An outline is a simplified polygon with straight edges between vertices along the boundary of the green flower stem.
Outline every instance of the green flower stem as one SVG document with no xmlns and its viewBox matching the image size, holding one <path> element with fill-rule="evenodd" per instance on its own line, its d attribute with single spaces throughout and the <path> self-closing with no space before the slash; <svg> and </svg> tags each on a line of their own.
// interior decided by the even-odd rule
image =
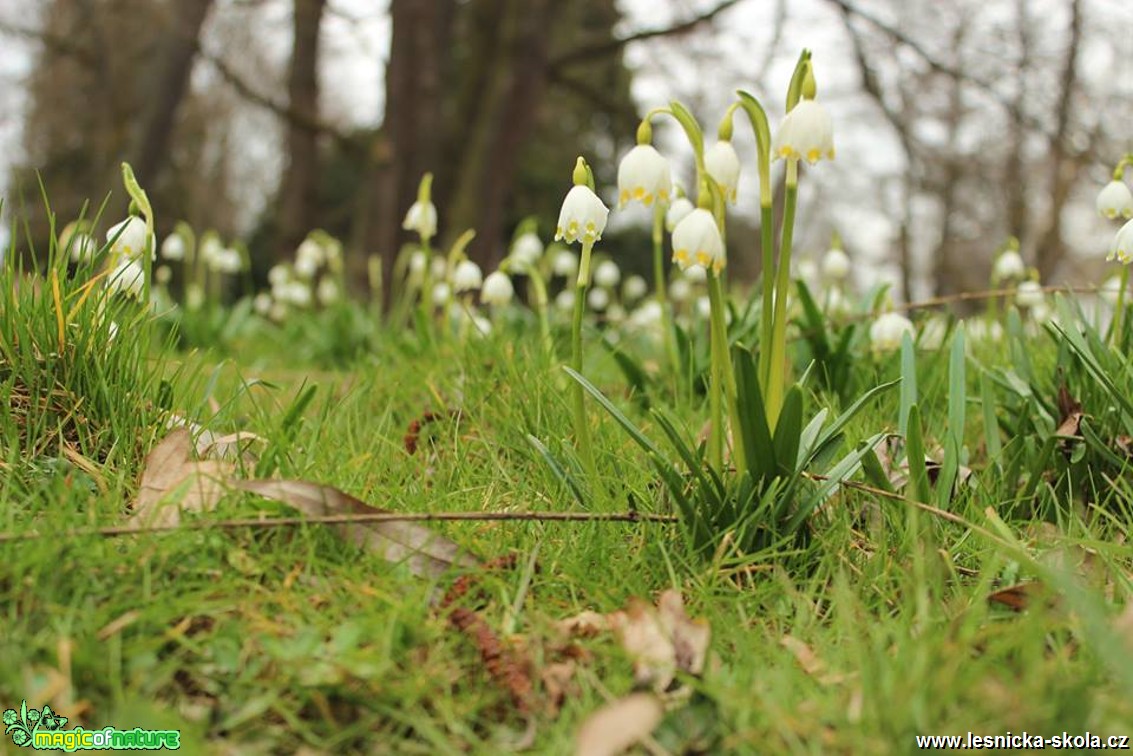
<svg viewBox="0 0 1133 756">
<path fill-rule="evenodd" d="M 708 293 L 710 305 L 710 336 L 713 382 L 710 405 L 712 412 L 713 438 L 717 437 L 721 456 L 719 461 L 721 465 L 725 437 L 722 410 L 720 406 L 721 398 L 727 406 L 732 434 L 732 461 L 737 473 L 741 475 L 746 469 L 746 459 L 740 427 L 735 377 L 730 358 L 725 318 L 726 314 L 721 276 L 709 269 L 708 274 Z"/>
<path fill-rule="evenodd" d="M 427 343 L 431 341 L 430 326 L 433 321 L 432 288 L 433 284 L 432 277 L 432 251 L 428 239 L 422 238 L 420 247 L 425 259 L 424 270 L 423 270 L 419 304 L 420 310 L 420 320 L 423 331 L 420 338 Z"/>
<path fill-rule="evenodd" d="M 775 262 L 773 233 L 774 229 L 773 209 L 769 192 L 765 202 L 761 196 L 761 227 L 762 279 L 762 308 L 759 375 L 760 387 L 765 397 L 767 396 L 771 372 L 771 356 L 770 351 L 773 338 L 773 310 L 775 277 Z"/>
<path fill-rule="evenodd" d="M 1129 274 L 1129 267 L 1126 263 L 1121 266 L 1120 282 L 1120 286 L 1116 303 L 1113 324 L 1111 331 L 1110 337 L 1111 347 L 1120 348 L 1123 342 L 1123 333 L 1126 305 L 1126 292 L 1128 284 Z"/>
<path fill-rule="evenodd" d="M 787 298 L 790 281 L 790 264 L 798 189 L 798 161 L 790 158 L 787 162 L 784 216 L 776 281 L 771 349 L 766 400 L 768 427 L 774 431 L 783 400 L 787 370 L 786 355 Z"/>
<path fill-rule="evenodd" d="M 539 325 L 541 338 L 546 355 L 549 360 L 554 357 L 554 344 L 550 328 L 548 316 L 548 296 L 545 282 L 540 272 L 533 268 L 528 268 L 525 272 L 534 291 L 534 303 Z"/>
<path fill-rule="evenodd" d="M 582 324 L 589 278 L 590 261 L 593 242 L 583 241 L 578 276 L 576 284 L 572 328 L 572 341 L 571 368 L 581 375 L 583 367 L 582 334 Z M 591 444 L 586 412 L 583 387 L 576 381 L 572 381 L 572 394 L 576 444 L 586 473 L 592 477 L 596 477 L 597 471 Z"/>
<path fill-rule="evenodd" d="M 674 336 L 672 314 L 667 297 L 667 285 L 665 273 L 664 246 L 664 228 L 666 208 L 662 203 L 655 203 L 652 233 L 655 293 L 656 299 L 661 308 L 664 345 L 675 380 L 679 382 L 680 374 L 680 362 Z"/>
</svg>

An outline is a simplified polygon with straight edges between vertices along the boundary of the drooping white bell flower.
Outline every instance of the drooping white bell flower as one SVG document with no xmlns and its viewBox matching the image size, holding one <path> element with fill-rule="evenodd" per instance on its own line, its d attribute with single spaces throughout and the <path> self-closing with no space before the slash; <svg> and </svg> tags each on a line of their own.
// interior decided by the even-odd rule
<svg viewBox="0 0 1133 756">
<path fill-rule="evenodd" d="M 168 285 L 172 278 L 172 269 L 167 265 L 160 265 L 154 271 L 154 277 L 156 282 L 161 285 Z"/>
<path fill-rule="evenodd" d="M 609 260 L 604 260 L 595 267 L 593 277 L 594 282 L 597 286 L 612 290 L 617 286 L 620 281 L 621 275 L 620 270 L 617 264 Z"/>
<path fill-rule="evenodd" d="M 579 261 L 577 255 L 568 249 L 561 249 L 555 256 L 552 262 L 552 270 L 555 275 L 568 278 L 574 276 L 577 272 Z"/>
<path fill-rule="evenodd" d="M 886 312 L 877 317 L 870 327 L 869 333 L 871 346 L 875 353 L 883 353 L 895 351 L 900 348 L 905 332 L 915 336 L 915 330 L 911 321 L 902 314 L 894 312 Z"/>
<path fill-rule="evenodd" d="M 111 227 L 107 233 L 107 241 L 111 243 L 110 251 L 112 260 L 116 262 L 123 259 L 136 260 L 141 260 L 146 248 L 146 222 L 137 216 L 132 216 Z M 151 259 L 156 259 L 156 239 L 151 235 Z"/>
<path fill-rule="evenodd" d="M 163 242 L 161 246 L 161 256 L 165 259 L 171 261 L 179 261 L 184 259 L 186 251 L 186 245 L 182 235 L 175 233 L 167 237 Z"/>
<path fill-rule="evenodd" d="M 713 214 L 706 209 L 698 208 L 693 211 L 678 224 L 672 234 L 673 260 L 683 271 L 695 263 L 706 268 L 711 267 L 717 274 L 725 267 L 726 259 L 724 244 Z"/>
<path fill-rule="evenodd" d="M 650 144 L 638 144 L 625 155 L 619 165 L 617 178 L 619 199 L 619 206 L 623 207 L 631 201 L 641 202 L 645 207 L 650 207 L 654 201 L 663 202 L 668 199 L 672 186 L 671 172 L 668 160 Z"/>
<path fill-rule="evenodd" d="M 575 300 L 575 292 L 571 289 L 563 289 L 555 298 L 554 305 L 559 311 L 569 312 L 573 309 Z"/>
<path fill-rule="evenodd" d="M 145 272 L 142 263 L 135 259 L 123 258 L 111 272 L 108 276 L 106 285 L 112 292 L 123 293 L 140 299 L 144 291 Z"/>
<path fill-rule="evenodd" d="M 648 285 L 644 278 L 636 274 L 628 276 L 623 285 L 622 294 L 625 301 L 629 302 L 633 302 L 645 296 L 648 292 Z"/>
<path fill-rule="evenodd" d="M 851 262 L 848 256 L 842 249 L 836 248 L 832 248 L 825 253 L 822 262 L 822 270 L 823 274 L 827 279 L 837 281 L 843 280 L 849 275 L 851 268 Z"/>
<path fill-rule="evenodd" d="M 70 257 L 72 261 L 78 263 L 90 261 L 96 254 L 98 247 L 96 240 L 89 234 L 82 232 L 77 232 L 72 234 L 69 241 L 70 251 Z"/>
<path fill-rule="evenodd" d="M 325 307 L 335 303 L 340 299 L 340 290 L 337 282 L 333 278 L 327 277 L 323 277 L 319 282 L 316 288 L 316 297 L 319 303 Z"/>
<path fill-rule="evenodd" d="M 1026 274 L 1026 266 L 1020 254 L 1013 249 L 1007 249 L 996 260 L 993 269 L 993 281 L 999 282 L 1022 279 Z"/>
<path fill-rule="evenodd" d="M 506 305 L 514 298 L 514 288 L 509 276 L 498 270 L 491 273 L 484 279 L 480 297 L 482 303 L 493 305 Z"/>
<path fill-rule="evenodd" d="M 483 282 L 483 277 L 481 269 L 475 262 L 466 259 L 459 262 L 453 272 L 451 284 L 455 293 L 459 294 L 480 289 Z"/>
<path fill-rule="evenodd" d="M 587 296 L 587 304 L 591 309 L 599 312 L 605 310 L 610 302 L 610 297 L 607 290 L 599 287 L 595 287 L 590 289 Z"/>
<path fill-rule="evenodd" d="M 447 260 L 445 257 L 439 255 L 433 257 L 430 266 L 430 274 L 434 280 L 440 280 L 446 277 L 448 267 Z"/>
<path fill-rule="evenodd" d="M 606 225 L 609 211 L 600 198 L 587 185 L 575 184 L 563 200 L 554 240 L 565 240 L 568 244 L 579 240 L 585 243 L 593 243 L 600 239 Z"/>
<path fill-rule="evenodd" d="M 678 277 L 673 280 L 669 287 L 669 297 L 672 302 L 680 304 L 688 301 L 692 294 L 692 288 L 690 283 L 687 279 Z"/>
<path fill-rule="evenodd" d="M 1124 264 L 1128 264 L 1133 261 L 1133 220 L 1130 220 L 1121 227 L 1115 236 L 1111 244 L 1109 253 L 1106 259 L 1111 260 L 1116 259 Z"/>
<path fill-rule="evenodd" d="M 424 279 L 424 274 L 428 263 L 428 259 L 424 251 L 418 249 L 411 252 L 408 262 L 408 274 L 407 279 L 409 284 L 415 287 L 420 287 Z"/>
<path fill-rule="evenodd" d="M 416 232 L 423 241 L 427 241 L 436 235 L 438 221 L 436 208 L 432 202 L 419 199 L 410 206 L 403 220 L 402 227 L 405 230 Z"/>
<path fill-rule="evenodd" d="M 996 343 L 1002 340 L 1004 331 L 1002 325 L 997 321 L 990 321 L 984 318 L 980 317 L 965 320 L 965 328 L 967 336 L 973 343 L 978 342 L 985 342 Z"/>
<path fill-rule="evenodd" d="M 1096 205 L 1099 215 L 1109 219 L 1126 218 L 1133 218 L 1133 193 L 1124 181 L 1113 179 L 1099 193 L 1096 200 Z"/>
<path fill-rule="evenodd" d="M 269 269 L 267 276 L 269 284 L 273 289 L 281 286 L 287 283 L 290 279 L 291 275 L 289 266 L 280 262 Z"/>
<path fill-rule="evenodd" d="M 293 280 L 281 287 L 279 298 L 286 303 L 299 308 L 305 308 L 310 306 L 313 300 L 313 296 L 310 284 L 308 282 L 297 280 Z"/>
<path fill-rule="evenodd" d="M 510 257 L 521 269 L 533 267 L 537 264 L 544 251 L 544 245 L 537 235 L 531 231 L 520 235 L 511 246 Z"/>
<path fill-rule="evenodd" d="M 1037 307 L 1043 304 L 1045 299 L 1041 284 L 1036 281 L 1028 280 L 1018 284 L 1015 295 L 1015 300 L 1017 305 L 1028 309 Z"/>
<path fill-rule="evenodd" d="M 813 164 L 822 159 L 833 160 L 835 156 L 832 123 L 830 116 L 822 106 L 813 99 L 802 99 L 787 113 L 773 139 L 772 152 L 776 158 L 785 158 L 806 161 Z"/>
<path fill-rule="evenodd" d="M 707 270 L 702 265 L 694 264 L 682 271 L 684 279 L 691 284 L 700 284 L 707 282 Z"/>
<path fill-rule="evenodd" d="M 253 300 L 253 309 L 259 316 L 266 317 L 272 309 L 273 301 L 271 294 L 265 291 L 258 292 Z"/>
<path fill-rule="evenodd" d="M 432 304 L 437 307 L 445 307 L 451 298 L 452 290 L 448 283 L 443 281 L 440 281 L 434 284 L 431 294 Z"/>
<path fill-rule="evenodd" d="M 714 182 L 719 186 L 727 201 L 736 203 L 739 176 L 741 168 L 739 158 L 731 142 L 727 140 L 719 140 L 705 152 L 704 157 L 705 169 Z"/>
<path fill-rule="evenodd" d="M 948 327 L 947 319 L 939 316 L 933 316 L 928 319 L 922 324 L 919 337 L 917 340 L 917 345 L 921 350 L 930 351 L 935 351 L 940 349 L 944 342 Z"/>
<path fill-rule="evenodd" d="M 673 200 L 666 212 L 665 222 L 667 231 L 671 233 L 679 222 L 695 209 L 695 205 L 686 197 L 679 197 Z"/>
</svg>

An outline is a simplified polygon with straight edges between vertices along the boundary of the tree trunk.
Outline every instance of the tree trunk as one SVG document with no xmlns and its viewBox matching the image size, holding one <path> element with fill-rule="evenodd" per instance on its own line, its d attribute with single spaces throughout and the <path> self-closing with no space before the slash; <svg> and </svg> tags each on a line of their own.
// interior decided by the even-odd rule
<svg viewBox="0 0 1133 756">
<path fill-rule="evenodd" d="M 319 85 L 318 78 L 319 38 L 325 0 L 294 0 L 294 37 L 288 77 L 289 108 L 303 118 L 288 120 L 287 139 L 287 167 L 281 182 L 279 201 L 279 227 L 276 235 L 275 260 L 287 259 L 315 224 L 319 176 L 318 132 L 307 125 L 319 121 Z"/>
<path fill-rule="evenodd" d="M 165 58 L 160 62 L 147 96 L 132 162 L 135 174 L 143 187 L 154 184 L 168 159 L 176 112 L 186 92 L 199 42 L 199 35 L 214 0 L 177 0 L 172 5 L 172 18 L 160 44 Z"/>
</svg>

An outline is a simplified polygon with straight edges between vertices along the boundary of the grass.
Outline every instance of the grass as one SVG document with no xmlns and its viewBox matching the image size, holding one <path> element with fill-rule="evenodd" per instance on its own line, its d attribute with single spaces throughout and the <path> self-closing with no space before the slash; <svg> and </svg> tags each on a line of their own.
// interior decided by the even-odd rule
<svg viewBox="0 0 1133 756">
<path fill-rule="evenodd" d="M 514 321 L 487 339 L 417 348 L 410 337 L 389 329 L 349 337 L 349 349 L 308 352 L 297 365 L 292 337 L 261 323 L 233 334 L 227 351 L 178 351 L 127 303 L 106 314 L 79 302 L 84 277 L 64 278 L 58 299 L 47 285 L 18 287 L 11 266 L 4 275 L 2 386 L 10 398 L 0 416 L 3 475 L 0 481 L 0 603 L 4 640 L 0 663 L 0 708 L 46 704 L 88 727 L 179 727 L 188 753 L 494 753 L 518 743 L 528 725 L 487 671 L 469 637 L 453 628 L 437 602 L 452 580 L 429 581 L 340 541 L 325 527 L 210 529 L 111 537 L 71 531 L 122 524 L 146 451 L 162 436 L 168 409 L 217 431 L 252 430 L 278 450 L 274 473 L 334 485 L 377 506 L 399 512 L 567 511 L 581 507 L 527 439 L 538 438 L 571 469 L 568 379 L 542 353 L 534 325 Z M 519 567 L 480 576 L 481 591 L 465 600 L 501 638 L 523 645 L 538 671 L 557 658 L 555 622 L 588 609 L 609 612 L 672 587 L 713 630 L 709 668 L 693 685 L 695 703 L 672 713 L 655 738 L 672 752 L 706 742 L 713 752 L 901 753 L 913 750 L 915 734 L 1126 733 L 1133 718 L 1132 642 L 1113 621 L 1130 599 L 1129 488 L 1098 449 L 1043 457 L 1039 448 L 1053 429 L 1011 414 L 1054 399 L 996 387 L 998 419 L 1008 425 L 1002 459 L 987 459 L 979 368 L 1009 370 L 1001 349 L 977 346 L 969 360 L 965 450 L 977 484 L 957 491 L 947 510 L 974 528 L 861 487 L 845 489 L 810 520 L 813 541 L 801 564 L 762 554 L 738 563 L 694 561 L 679 526 L 654 523 L 465 522 L 433 526 L 485 559 L 516 553 Z M 535 751 L 567 754 L 586 715 L 633 688 L 632 661 L 610 636 L 590 639 L 560 713 L 534 712 Z M 586 483 L 588 512 L 667 511 L 665 495 L 636 445 L 589 402 L 600 481 Z M 1122 421 L 1105 391 L 1072 363 L 1060 341 L 1042 333 L 1026 337 L 1036 388 L 1050 392 L 1064 376 L 1109 438 Z M 917 356 L 919 407 L 930 451 L 943 436 L 949 391 L 947 349 Z M 585 373 L 647 432 L 660 437 L 607 351 L 591 336 Z M 897 428 L 900 396 L 888 391 L 852 422 L 850 439 Z M 873 361 L 862 350 L 852 366 L 855 385 L 867 387 L 901 376 L 899 356 Z M 988 599 L 996 590 L 1035 578 L 1049 590 L 1020 612 Z M 287 508 L 232 494 L 199 519 L 228 519 Z M 669 396 L 662 386 L 651 396 L 698 429 L 707 414 L 700 400 Z M 407 453 L 403 437 L 412 422 L 433 411 L 416 454 Z M 839 404 L 836 391 L 810 390 L 807 412 Z M 1007 479 L 1013 449 L 1026 456 L 1021 478 Z M 131 323 L 109 341 L 103 317 Z M 1121 391 L 1133 385 L 1126 362 L 1113 379 Z M 60 350 L 58 315 L 74 311 Z M 313 398 L 289 421 L 295 400 L 313 387 Z M 337 354 L 344 368 L 326 369 L 323 354 Z M 634 354 L 664 362 L 640 343 Z"/>
</svg>

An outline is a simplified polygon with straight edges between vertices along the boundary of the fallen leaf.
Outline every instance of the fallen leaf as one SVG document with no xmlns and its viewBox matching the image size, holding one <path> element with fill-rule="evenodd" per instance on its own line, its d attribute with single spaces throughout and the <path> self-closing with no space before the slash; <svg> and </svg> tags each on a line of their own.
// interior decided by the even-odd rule
<svg viewBox="0 0 1133 756">
<path fill-rule="evenodd" d="M 559 621 L 556 625 L 559 632 L 570 637 L 581 637 L 585 638 L 597 636 L 601 632 L 609 629 L 609 619 L 606 615 L 590 610 L 586 610 L 572 617 Z"/>
<path fill-rule="evenodd" d="M 790 635 L 785 635 L 780 640 L 780 645 L 790 651 L 804 671 L 810 676 L 820 676 L 825 670 L 825 665 L 809 645 L 803 641 Z"/>
<path fill-rule="evenodd" d="M 196 460 L 192 458 L 194 447 L 189 429 L 181 427 L 172 430 L 147 456 L 137 496 L 131 504 L 132 514 L 128 522 L 139 527 L 167 527 L 179 525 L 183 512 L 204 512 L 213 510 L 228 489 L 226 482 L 233 471 L 232 464 L 217 460 Z"/>
<path fill-rule="evenodd" d="M 479 561 L 452 541 L 420 524 L 402 521 L 380 521 L 329 526 L 344 539 L 378 554 L 387 561 L 406 564 L 413 574 L 435 577 L 445 573 L 451 566 L 476 567 Z M 387 512 L 330 486 L 306 481 L 292 480 L 250 480 L 231 482 L 234 487 L 288 505 L 308 515 L 319 516 L 342 514 L 371 514 Z"/>
<path fill-rule="evenodd" d="M 593 713 L 584 721 L 577 735 L 575 753 L 581 756 L 614 756 L 648 737 L 662 720 L 664 713 L 664 708 L 660 700 L 652 694 L 635 693 L 606 705 Z"/>
<path fill-rule="evenodd" d="M 711 633 L 706 621 L 690 619 L 685 611 L 682 597 L 678 591 L 668 590 L 659 595 L 656 609 L 639 599 L 631 599 L 626 610 L 612 613 L 607 618 L 610 626 L 617 634 L 624 648 L 634 660 L 635 681 L 638 685 L 651 687 L 659 693 L 670 689 L 677 670 L 698 676 L 703 670 Z"/>
<path fill-rule="evenodd" d="M 987 600 L 992 603 L 996 603 L 1018 611 L 1022 611 L 1030 607 L 1042 592 L 1042 587 L 1039 583 L 1032 581 L 1003 588 L 989 595 Z"/>
<path fill-rule="evenodd" d="M 573 691 L 573 680 L 578 664 L 573 660 L 549 663 L 541 670 L 540 675 L 547 703 L 547 707 L 552 714 L 557 713 L 565 700 L 568 693 Z"/>
</svg>

